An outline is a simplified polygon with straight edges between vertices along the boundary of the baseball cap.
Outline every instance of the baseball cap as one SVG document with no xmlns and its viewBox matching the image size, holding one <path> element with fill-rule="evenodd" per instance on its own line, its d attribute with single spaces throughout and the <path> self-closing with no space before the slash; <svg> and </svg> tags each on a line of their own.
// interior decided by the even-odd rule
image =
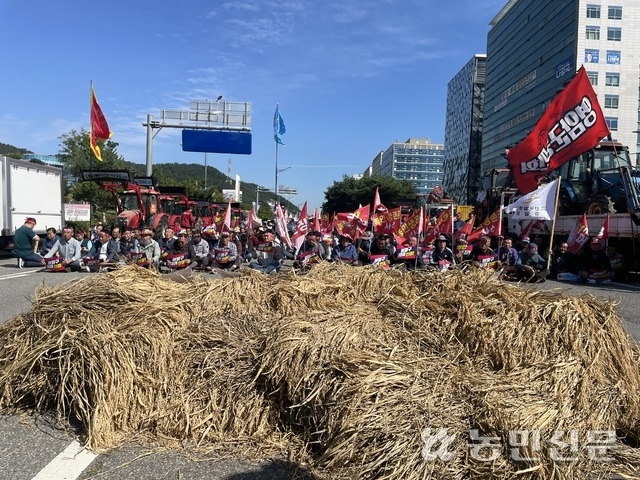
<svg viewBox="0 0 640 480">
<path fill-rule="evenodd" d="M 141 231 L 141 235 L 144 236 L 148 235 L 151 236 L 153 235 L 153 231 L 150 229 L 144 229 Z"/>
<path fill-rule="evenodd" d="M 178 231 L 177 236 L 182 236 L 186 237 L 187 235 L 187 233 L 185 229 L 182 229 Z"/>
<path fill-rule="evenodd" d="M 33 223 L 35 225 L 37 223 L 34 217 L 27 217 L 24 222 L 25 223 Z"/>
<path fill-rule="evenodd" d="M 444 236 L 444 235 L 440 235 L 437 237 L 437 241 L 448 241 L 447 237 Z"/>
<path fill-rule="evenodd" d="M 519 240 L 523 243 L 530 243 L 530 238 L 528 236 L 524 236 Z"/>
</svg>

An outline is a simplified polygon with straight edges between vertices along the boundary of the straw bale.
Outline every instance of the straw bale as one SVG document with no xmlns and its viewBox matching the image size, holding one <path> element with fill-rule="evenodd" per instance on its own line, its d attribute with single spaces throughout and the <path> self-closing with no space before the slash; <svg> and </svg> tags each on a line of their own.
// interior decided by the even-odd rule
<svg viewBox="0 0 640 480">
<path fill-rule="evenodd" d="M 259 458 L 276 454 L 310 462 L 322 477 L 339 479 L 352 478 L 472 478 L 579 479 L 614 473 L 634 476 L 640 463 L 637 449 L 630 446 L 640 438 L 640 384 L 638 348 L 626 332 L 613 302 L 602 302 L 590 296 L 568 297 L 557 291 L 542 292 L 502 283 L 485 272 L 405 272 L 325 263 L 313 267 L 305 276 L 291 272 L 270 277 L 250 270 L 239 277 L 222 278 L 190 276 L 179 284 L 136 266 L 37 291 L 32 310 L 0 326 L 0 409 L 56 409 L 61 420 L 74 415 L 85 425 L 89 446 L 102 451 L 136 438 L 236 452 Z M 516 462 L 508 455 L 509 430 L 538 430 L 544 439 L 558 430 L 617 430 L 630 444 L 618 444 L 614 462 L 592 463 L 581 450 L 578 462 L 554 462 L 545 443 L 540 452 L 522 447 L 522 454 L 538 454 L 540 460 Z M 455 436 L 452 461 L 424 461 L 422 430 L 446 429 Z M 490 462 L 474 460 L 469 453 L 469 429 L 478 429 L 480 435 L 500 438 L 504 449 L 500 457 Z"/>
</svg>

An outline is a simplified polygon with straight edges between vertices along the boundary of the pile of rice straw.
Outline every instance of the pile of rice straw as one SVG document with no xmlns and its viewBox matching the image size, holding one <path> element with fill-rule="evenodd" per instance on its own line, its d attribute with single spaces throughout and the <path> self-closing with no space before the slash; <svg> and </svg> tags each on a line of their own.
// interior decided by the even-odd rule
<svg viewBox="0 0 640 480">
<path fill-rule="evenodd" d="M 130 267 L 54 287 L 40 287 L 31 310 L 0 326 L 0 411 L 55 411 L 61 420 L 76 418 L 84 424 L 90 448 L 102 452 L 132 440 L 255 458 L 285 457 L 309 466 L 321 478 L 403 479 L 456 478 L 585 479 L 616 474 L 637 477 L 640 453 L 634 446 L 640 438 L 640 391 L 639 350 L 624 329 L 614 303 L 503 284 L 484 272 L 410 272 L 321 264 L 302 277 L 292 273 L 268 276 L 249 271 L 237 278 L 210 280 L 196 277 L 179 284 L 147 270 Z M 470 436 L 472 429 L 495 447 L 482 449 Z M 616 431 L 615 444 L 596 444 L 607 437 L 595 431 Z"/>
</svg>

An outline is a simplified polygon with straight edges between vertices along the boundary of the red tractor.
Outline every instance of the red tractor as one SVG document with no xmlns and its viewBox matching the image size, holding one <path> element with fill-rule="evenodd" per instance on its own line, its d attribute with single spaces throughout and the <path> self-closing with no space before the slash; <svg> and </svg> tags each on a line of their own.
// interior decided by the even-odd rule
<svg viewBox="0 0 640 480">
<path fill-rule="evenodd" d="M 96 182 L 105 190 L 110 192 L 113 196 L 117 212 L 116 224 L 121 230 L 128 229 L 135 229 L 150 228 L 154 230 L 154 239 L 161 239 L 166 228 L 169 224 L 168 214 L 163 212 L 160 200 L 160 191 L 156 188 L 154 179 L 150 177 L 139 177 L 133 178 L 131 172 L 120 170 L 106 170 L 102 171 L 82 171 L 83 180 L 91 180 Z"/>
<path fill-rule="evenodd" d="M 186 187 L 166 187 L 162 186 L 158 187 L 161 193 L 160 196 L 160 202 L 163 212 L 168 214 L 168 224 L 176 232 L 181 229 L 181 224 L 180 219 L 181 215 L 189 205 L 194 211 L 194 215 L 197 216 L 196 209 L 197 202 L 189 200 L 186 194 Z"/>
</svg>

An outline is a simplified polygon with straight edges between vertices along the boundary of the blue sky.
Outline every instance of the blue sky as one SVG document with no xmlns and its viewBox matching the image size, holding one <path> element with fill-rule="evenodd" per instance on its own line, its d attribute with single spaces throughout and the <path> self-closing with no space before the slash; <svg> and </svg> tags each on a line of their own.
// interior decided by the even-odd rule
<svg viewBox="0 0 640 480">
<path fill-rule="evenodd" d="M 162 110 L 189 110 L 189 101 L 217 98 L 252 103 L 252 155 L 208 154 L 208 164 L 226 173 L 230 158 L 232 175 L 273 189 L 275 153 L 272 122 L 276 103 L 286 124 L 285 145 L 278 150 L 279 168 L 292 167 L 279 175 L 279 184 L 299 190 L 290 200 L 300 207 L 307 199 L 311 208 L 321 206 L 326 188 L 344 176 L 363 172 L 378 152 L 387 148 L 393 141 L 426 136 L 436 143 L 443 143 L 447 83 L 475 53 L 485 53 L 488 24 L 506 0 L 456 0 L 450 3 L 430 0 L 250 0 L 228 1 L 180 0 L 87 2 L 75 0 L 61 2 L 1 0 L 0 61 L 5 68 L 0 81 L 0 141 L 43 154 L 57 154 L 60 134 L 89 127 L 89 84 L 91 80 L 121 156 L 135 163 L 145 163 L 146 130 L 142 125 L 148 113 L 157 118 Z M 204 153 L 182 152 L 180 129 L 161 129 L 153 140 L 153 162 L 204 163 Z"/>
</svg>

